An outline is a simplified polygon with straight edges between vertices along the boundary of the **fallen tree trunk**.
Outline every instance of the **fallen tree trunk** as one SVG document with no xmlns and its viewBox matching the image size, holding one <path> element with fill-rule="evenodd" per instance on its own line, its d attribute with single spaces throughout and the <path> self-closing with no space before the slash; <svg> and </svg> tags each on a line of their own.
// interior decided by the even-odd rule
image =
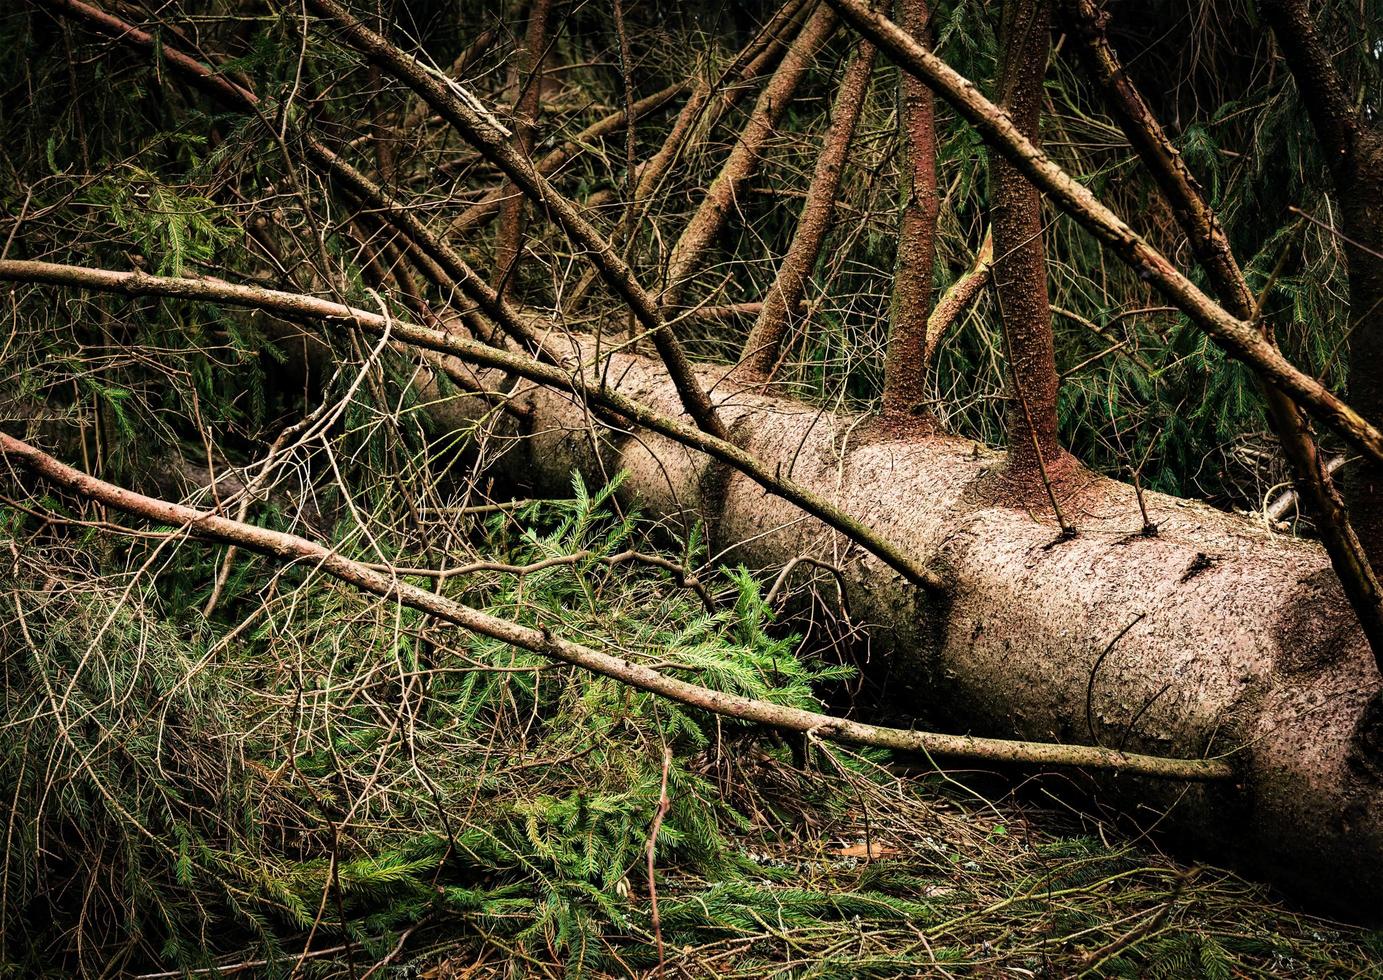
<svg viewBox="0 0 1383 980">
<path fill-rule="evenodd" d="M 328 323 L 346 321 L 439 354 L 442 369 L 482 365 L 477 386 L 500 391 L 508 371 L 548 386 L 515 391 L 516 411 L 503 421 L 517 439 L 501 460 L 511 476 L 545 491 L 564 492 L 575 469 L 595 482 L 624 469 L 623 492 L 654 517 L 706 521 L 716 547 L 732 547 L 731 559 L 767 569 L 807 556 L 837 568 L 855 619 L 868 624 L 877 662 L 889 665 L 895 709 L 980 736 L 1094 745 L 1162 757 L 1229 757 L 1239 773 L 1234 783 L 1173 789 L 1127 775 L 1098 784 L 1134 814 L 1145 813 L 1185 832 L 1219 862 L 1230 860 L 1361 917 L 1375 916 L 1383 893 L 1383 725 L 1379 678 L 1359 627 L 1324 556 L 1315 544 L 1271 535 L 1255 523 L 1164 495 L 1144 494 L 1156 535 L 1145 534 L 1134 488 L 1090 474 L 1063 482 L 1063 507 L 1081 515 L 1080 536 L 1060 540 L 1058 527 L 1035 519 L 998 474 L 1001 457 L 947 436 L 898 439 L 871 421 L 734 388 L 724 367 L 698 371 L 738 444 L 724 446 L 677 418 L 682 401 L 656 360 L 621 351 L 593 364 L 593 341 L 554 333 L 546 338 L 563 364 L 583 363 L 578 376 L 610 378 L 610 388 L 587 386 L 562 369 L 456 337 L 307 297 L 223 284 L 27 263 L 5 263 L 4 278 L 77 284 L 137 295 L 216 296 L 234 305 L 293 309 Z M 489 404 L 464 394 L 448 399 L 438 390 L 428 400 L 439 423 L 466 426 Z M 929 565 L 921 579 L 863 549 L 844 529 L 869 525 L 878 556 L 916 555 Z M 597 429 L 579 394 L 625 418 L 637 432 Z M 825 515 L 849 513 L 833 528 L 788 505 L 786 497 Z M 766 476 L 758 460 L 779 461 L 779 472 Z"/>
<path fill-rule="evenodd" d="M 1366 642 L 1325 556 L 1316 544 L 1269 534 L 1253 523 L 1197 503 L 1146 492 L 1145 503 L 1159 534 L 1146 537 L 1133 487 L 1095 475 L 1072 481 L 1062 506 L 1080 515 L 1080 536 L 1059 542 L 1056 524 L 1040 522 L 1018 503 L 1001 499 L 1000 458 L 965 440 L 938 436 L 898 441 L 863 417 L 827 413 L 798 402 L 710 384 L 724 369 L 704 372 L 728 427 L 745 448 L 922 556 L 941 574 L 943 595 L 921 590 L 817 521 L 786 507 L 747 477 L 650 432 L 593 439 L 588 415 L 570 395 L 540 388 L 523 393 L 532 433 L 505 456 L 512 475 L 543 491 L 561 492 L 575 469 L 594 479 L 625 469 L 623 493 L 653 517 L 706 520 L 716 547 L 735 546 L 730 559 L 767 569 L 806 554 L 838 566 L 854 617 L 870 625 L 874 660 L 887 664 L 895 703 L 910 715 L 990 736 L 1094 743 L 1165 756 L 1192 757 L 1233 753 L 1242 777 L 1231 787 L 1168 787 L 1128 777 L 1101 781 L 1135 816 L 1171 811 L 1163 825 L 1183 832 L 1216 862 L 1230 861 L 1359 917 L 1373 916 L 1383 898 L 1383 712 L 1379 706 L 1380 681 Z M 627 394 L 677 415 L 680 399 L 654 361 L 621 352 L 602 373 Z"/>
</svg>

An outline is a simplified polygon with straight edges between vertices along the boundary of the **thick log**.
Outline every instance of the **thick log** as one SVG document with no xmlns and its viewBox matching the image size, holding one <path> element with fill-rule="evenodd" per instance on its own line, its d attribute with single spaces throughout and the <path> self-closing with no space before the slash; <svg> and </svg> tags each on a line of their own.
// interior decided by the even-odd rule
<svg viewBox="0 0 1383 980">
<path fill-rule="evenodd" d="M 830 530 L 724 466 L 648 432 L 593 439 L 588 416 L 569 395 L 541 388 L 524 393 L 533 433 L 506 456 L 512 474 L 541 490 L 562 491 L 575 468 L 595 481 L 625 469 L 624 494 L 652 517 L 706 520 L 717 547 L 735 546 L 729 558 L 767 569 L 808 554 L 840 567 L 853 614 L 870 625 L 874 660 L 889 664 L 894 700 L 909 715 L 979 735 L 1096 743 L 1165 756 L 1231 755 L 1242 775 L 1233 786 L 1171 787 L 1131 778 L 1103 779 L 1097 789 L 1132 813 L 1176 830 L 1199 856 L 1239 866 L 1360 918 L 1383 906 L 1383 715 L 1378 674 L 1358 624 L 1321 549 L 1195 502 L 1144 493 L 1157 536 L 1146 536 L 1133 487 L 1092 474 L 1070 482 L 1062 507 L 1079 516 L 1080 535 L 1060 541 L 1058 528 L 1003 497 L 1002 458 L 965 440 L 943 436 L 897 439 L 863 419 L 714 383 L 726 369 L 704 371 L 727 427 L 758 458 L 782 461 L 783 473 L 825 495 L 929 562 L 943 577 L 944 596 L 931 596 Z M 655 362 L 622 352 L 603 373 L 623 391 L 677 415 L 681 402 Z"/>
</svg>

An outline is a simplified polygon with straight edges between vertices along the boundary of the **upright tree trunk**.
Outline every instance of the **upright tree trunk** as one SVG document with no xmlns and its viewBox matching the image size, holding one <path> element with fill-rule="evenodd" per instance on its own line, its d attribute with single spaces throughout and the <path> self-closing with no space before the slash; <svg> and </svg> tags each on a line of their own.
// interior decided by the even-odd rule
<svg viewBox="0 0 1383 980">
<path fill-rule="evenodd" d="M 995 258 L 993 274 L 1009 354 L 1013 388 L 1009 414 L 1010 465 L 1016 473 L 1030 473 L 1059 454 L 1057 411 L 1058 387 L 1042 234 L 1041 198 L 1038 191 L 1017 168 L 991 149 L 991 203 Z M 997 101 L 1008 113 L 1019 131 L 1038 146 L 1040 113 L 1049 46 L 1050 10 L 1048 0 L 1004 0 Z"/>
<path fill-rule="evenodd" d="M 1347 386 L 1351 402 L 1364 417 L 1376 424 L 1383 420 L 1383 137 L 1372 127 L 1357 134 L 1350 176 L 1339 188 L 1349 269 L 1350 305 L 1350 341 L 1347 365 Z M 1357 466 L 1345 469 L 1345 497 L 1366 552 L 1375 568 L 1383 567 L 1383 464 L 1365 459 Z"/>
<path fill-rule="evenodd" d="M 1327 161 L 1338 198 L 1342 220 L 1340 242 L 1348 261 L 1350 309 L 1347 381 L 1350 403 L 1364 418 L 1376 424 L 1383 419 L 1383 133 L 1357 109 L 1334 62 L 1332 50 L 1317 29 L 1306 0 L 1268 0 L 1262 6 L 1298 88 Z M 1366 555 L 1375 568 L 1383 567 L 1383 464 L 1367 459 L 1345 469 L 1344 497 Z"/>
<path fill-rule="evenodd" d="M 534 133 L 541 102 L 541 67 L 547 40 L 547 29 L 552 0 L 531 0 L 523 45 L 517 57 L 517 95 L 515 107 L 513 132 L 516 148 L 525 159 L 531 158 Z M 507 181 L 500 213 L 496 252 L 497 288 L 502 296 L 507 297 L 514 268 L 521 250 L 523 234 L 524 195 L 512 181 Z"/>
<path fill-rule="evenodd" d="M 914 415 L 925 412 L 927 369 L 927 324 L 930 313 L 939 201 L 936 170 L 936 140 L 933 96 L 930 89 L 912 74 L 899 70 L 900 189 L 901 205 L 882 399 L 883 412 L 890 417 Z M 930 13 L 926 0 L 896 0 L 896 15 L 901 25 L 923 46 L 930 48 Z"/>
</svg>

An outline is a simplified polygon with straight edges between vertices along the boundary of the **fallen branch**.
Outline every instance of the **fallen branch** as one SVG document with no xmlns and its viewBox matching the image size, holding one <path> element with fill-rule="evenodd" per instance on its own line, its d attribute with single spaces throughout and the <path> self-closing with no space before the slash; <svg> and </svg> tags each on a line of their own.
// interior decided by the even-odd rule
<svg viewBox="0 0 1383 980">
<path fill-rule="evenodd" d="M 633 103 L 628 109 L 606 116 L 583 129 L 570 139 L 548 152 L 534 164 L 535 170 L 546 177 L 555 175 L 572 160 L 599 140 L 611 135 L 625 126 L 631 118 L 636 120 L 657 110 L 686 90 L 688 86 L 685 81 L 679 81 Z M 492 190 L 456 217 L 447 229 L 447 237 L 455 238 L 481 227 L 499 213 L 507 191 L 501 187 Z"/>
<path fill-rule="evenodd" d="M 400 580 L 397 575 L 374 570 L 317 542 L 139 494 L 73 469 L 24 441 L 0 432 L 0 454 L 81 498 L 154 521 L 179 527 L 199 538 L 234 545 L 291 562 L 302 562 L 364 592 L 419 611 L 459 627 L 708 712 L 774 728 L 805 733 L 840 742 L 990 763 L 1076 766 L 1167 779 L 1207 781 L 1231 779 L 1234 769 L 1221 759 L 1179 760 L 1132 754 L 1097 747 L 978 738 L 881 727 L 719 691 L 673 678 L 650 668 L 492 615 Z"/>
<path fill-rule="evenodd" d="M 909 582 L 935 592 L 944 589 L 944 580 L 902 549 L 817 494 L 782 476 L 779 470 L 733 444 L 670 417 L 601 383 L 589 384 L 578 373 L 514 352 L 498 349 L 452 333 L 427 328 L 307 295 L 207 280 L 153 276 L 140 272 L 126 273 L 41 262 L 0 260 L 0 280 L 74 286 L 133 296 L 157 296 L 210 301 L 314 318 L 330 323 L 348 323 L 377 336 L 387 329 L 395 341 L 499 370 L 570 393 L 688 447 L 696 449 L 748 476 L 766 490 L 796 505 L 860 545 L 907 578 Z"/>
<path fill-rule="evenodd" d="M 938 301 L 928 319 L 924 360 L 929 370 L 934 364 L 941 342 L 970 307 L 991 279 L 993 262 L 993 242 L 992 229 L 987 229 L 980 248 L 970 269 L 948 287 Z"/>
<path fill-rule="evenodd" d="M 1265 506 L 1263 513 L 1266 520 L 1273 523 L 1285 520 L 1288 514 L 1297 506 L 1298 496 L 1296 490 L 1289 486 L 1281 495 Z M 1346 455 L 1339 455 L 1328 460 L 1326 464 L 1326 472 L 1331 475 L 1349 460 Z"/>
<path fill-rule="evenodd" d="M 612 231 L 611 244 L 628 252 L 628 247 L 647 213 L 653 195 L 674 163 L 682 156 L 694 132 L 713 129 L 724 115 L 734 108 L 751 87 L 751 83 L 774 64 L 786 47 L 785 37 L 803 9 L 817 0 L 788 0 L 737 55 L 715 84 L 700 79 L 655 154 L 639 168 L 632 198 L 626 205 L 628 218 Z M 579 310 L 598 272 L 591 268 L 563 299 L 564 311 Z"/>
</svg>

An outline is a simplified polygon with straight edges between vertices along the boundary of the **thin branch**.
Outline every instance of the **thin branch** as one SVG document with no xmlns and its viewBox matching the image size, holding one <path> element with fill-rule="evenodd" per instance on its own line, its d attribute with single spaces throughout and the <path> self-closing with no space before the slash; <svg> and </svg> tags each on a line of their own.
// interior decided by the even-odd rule
<svg viewBox="0 0 1383 980">
<path fill-rule="evenodd" d="M 445 331 L 426 328 L 312 296 L 207 280 L 156 276 L 39 262 L 0 260 L 0 280 L 65 285 L 135 296 L 159 296 L 211 301 L 319 319 L 329 324 L 346 323 L 377 336 L 387 328 L 394 340 L 421 349 L 454 356 L 469 363 L 493 368 L 570 393 L 683 445 L 694 448 L 748 476 L 766 490 L 794 504 L 860 545 L 918 586 L 934 591 L 944 590 L 944 580 L 900 547 L 814 492 L 779 474 L 782 466 L 772 466 L 735 445 L 664 414 L 601 383 L 590 384 L 568 368 L 544 363 L 519 353 L 499 349 Z"/>
<path fill-rule="evenodd" d="M 631 119 L 636 120 L 657 110 L 687 90 L 688 82 L 680 81 L 669 85 L 659 91 L 634 102 L 627 108 L 606 116 L 583 129 L 570 139 L 557 146 L 535 162 L 534 169 L 544 176 L 554 176 L 572 160 L 601 140 L 628 125 Z M 499 213 L 508 192 L 502 187 L 492 190 L 457 216 L 447 229 L 447 237 L 455 238 L 482 227 Z"/>
<path fill-rule="evenodd" d="M 497 31 L 493 28 L 487 28 L 460 52 L 445 72 L 448 77 L 461 81 L 466 71 L 482 56 L 491 50 L 497 38 Z M 401 132 L 409 133 L 425 122 L 428 108 L 425 103 L 415 99 L 405 115 L 400 128 Z"/>
<path fill-rule="evenodd" d="M 719 691 L 683 681 L 620 657 L 488 614 L 431 591 L 400 581 L 397 576 L 375 571 L 325 545 L 300 537 L 139 494 L 73 469 L 27 443 L 0 432 L 0 455 L 79 497 L 159 523 L 175 526 L 198 538 L 232 544 L 286 561 L 305 564 L 361 591 L 419 611 L 463 629 L 700 709 L 777 729 L 796 731 L 839 742 L 995 763 L 1075 766 L 1177 780 L 1212 781 L 1232 778 L 1234 769 L 1223 760 L 1203 759 L 1181 760 L 1130 754 L 1097 747 L 978 738 L 882 727 Z"/>
<path fill-rule="evenodd" d="M 736 207 L 741 190 L 756 171 L 766 145 L 781 121 L 817 53 L 826 44 L 837 25 L 837 17 L 824 3 L 814 11 L 760 95 L 726 161 L 669 254 L 664 289 L 659 301 L 664 310 L 678 306 L 686 283 L 704 263 L 707 251 Z"/>
<path fill-rule="evenodd" d="M 788 0 L 723 70 L 715 84 L 700 78 L 657 152 L 639 168 L 629 211 L 633 216 L 628 222 L 628 235 L 634 237 L 652 203 L 653 194 L 673 165 L 683 154 L 695 131 L 713 129 L 725 114 L 732 110 L 751 88 L 751 83 L 775 64 L 786 48 L 785 38 L 804 8 L 817 0 Z M 593 268 L 583 276 L 564 298 L 563 307 L 567 312 L 579 309 L 598 273 Z M 611 241 L 614 246 L 630 246 L 623 225 L 612 233 Z"/>
<path fill-rule="evenodd" d="M 924 357 L 928 370 L 934 365 L 942 340 L 959 321 L 991 280 L 994 252 L 992 229 L 987 229 L 980 248 L 970 269 L 948 287 L 937 302 L 928 319 Z"/>
<path fill-rule="evenodd" d="M 369 60 L 413 89 L 451 124 L 458 134 L 488 159 L 586 251 L 610 286 L 628 303 L 639 322 L 649 334 L 690 417 L 707 433 L 722 439 L 729 437 L 704 387 L 699 382 L 679 342 L 665 324 L 656 302 L 640 284 L 629 266 L 603 236 L 581 215 L 577 206 L 561 194 L 511 145 L 511 137 L 491 118 L 471 104 L 475 100 L 457 86 L 430 73 L 418 61 L 360 22 L 335 0 L 308 0 L 310 6 L 337 26 L 348 43 Z"/>
</svg>

